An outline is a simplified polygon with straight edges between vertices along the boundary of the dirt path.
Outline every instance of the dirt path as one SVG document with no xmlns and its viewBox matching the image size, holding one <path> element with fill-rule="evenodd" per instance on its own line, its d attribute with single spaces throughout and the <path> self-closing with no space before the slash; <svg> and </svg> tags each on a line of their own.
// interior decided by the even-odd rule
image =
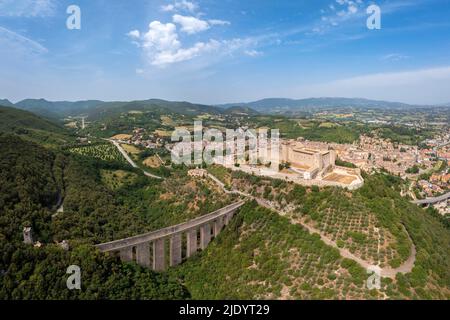
<svg viewBox="0 0 450 320">
<path fill-rule="evenodd" d="M 319 230 L 307 224 L 301 219 L 295 219 L 291 217 L 289 218 L 293 224 L 299 224 L 308 230 L 312 234 L 318 234 L 324 243 L 337 249 L 342 257 L 350 259 L 356 262 L 365 269 L 379 269 L 381 277 L 384 277 L 394 279 L 398 273 L 407 273 L 411 272 L 414 266 L 416 257 L 416 250 L 415 246 L 410 238 L 412 244 L 411 249 L 411 253 L 408 259 L 400 266 L 396 268 L 387 267 L 383 268 L 373 265 L 351 253 L 349 250 L 343 248 L 339 248 L 335 242 L 327 237 Z M 234 189 L 232 190 L 227 190 L 224 184 L 217 178 L 211 174 L 207 175 L 223 189 L 225 193 L 234 194 L 238 194 L 256 201 L 259 205 L 274 211 L 282 216 L 287 217 L 287 212 L 280 211 L 276 208 L 268 201 Z"/>
</svg>

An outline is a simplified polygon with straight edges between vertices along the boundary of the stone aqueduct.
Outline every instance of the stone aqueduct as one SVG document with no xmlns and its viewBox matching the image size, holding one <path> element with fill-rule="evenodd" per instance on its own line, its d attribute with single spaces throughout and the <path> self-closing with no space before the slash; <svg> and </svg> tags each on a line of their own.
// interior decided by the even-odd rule
<svg viewBox="0 0 450 320">
<path fill-rule="evenodd" d="M 128 238 L 95 245 L 100 251 L 105 252 L 118 253 L 122 261 L 135 261 L 139 264 L 145 267 L 151 268 L 156 271 L 161 271 L 165 270 L 167 266 L 166 260 L 166 240 L 170 241 L 169 260 L 169 265 L 174 266 L 180 264 L 183 260 L 183 252 L 185 252 L 185 257 L 188 258 L 194 254 L 200 249 L 205 249 L 213 237 L 216 237 L 229 222 L 236 212 L 245 202 L 240 201 L 203 216 L 194 219 L 184 223 Z M 186 247 L 183 251 L 183 235 L 186 235 Z"/>
</svg>

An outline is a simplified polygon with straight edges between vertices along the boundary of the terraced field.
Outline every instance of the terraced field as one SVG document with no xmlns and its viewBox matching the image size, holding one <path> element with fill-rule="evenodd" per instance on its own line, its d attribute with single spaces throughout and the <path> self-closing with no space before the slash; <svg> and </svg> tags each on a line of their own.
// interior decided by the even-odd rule
<svg viewBox="0 0 450 320">
<path fill-rule="evenodd" d="M 369 291 L 365 285 L 366 272 L 353 261 L 340 257 L 339 252 L 323 243 L 318 236 L 310 234 L 300 226 L 291 224 L 288 219 L 264 208 L 249 204 L 242 209 L 240 214 L 224 232 L 200 256 L 188 261 L 171 272 L 183 274 L 187 286 L 195 299 L 345 299 L 359 299 L 384 298 L 383 292 Z M 210 266 L 214 266 L 215 272 L 210 272 Z M 233 282 L 233 286 L 226 285 Z"/>
<path fill-rule="evenodd" d="M 76 147 L 69 149 L 69 152 L 81 155 L 95 158 L 107 161 L 115 161 L 119 162 L 126 163 L 126 161 L 120 152 L 112 144 L 108 143 L 91 145 Z"/>
<path fill-rule="evenodd" d="M 343 197 L 337 207 L 331 207 L 324 203 L 320 204 L 317 209 L 308 216 L 307 220 L 309 224 L 321 231 L 330 239 L 338 244 L 339 247 L 348 249 L 352 253 L 364 260 L 375 265 L 379 264 L 380 267 L 391 266 L 397 266 L 407 258 L 400 256 L 397 246 L 397 240 L 387 228 L 383 228 L 375 215 L 368 210 L 364 205 L 356 203 L 350 203 L 349 200 Z M 406 231 L 404 232 L 405 239 L 407 237 Z"/>
<path fill-rule="evenodd" d="M 269 178 L 252 176 L 239 172 L 229 172 L 225 169 L 217 166 L 212 166 L 207 169 L 231 188 L 268 200 L 276 208 L 287 213 L 295 219 L 300 219 L 321 232 L 340 247 L 348 250 L 353 254 L 371 264 L 378 265 L 383 268 L 389 266 L 395 268 L 407 260 L 410 254 L 411 243 L 405 230 L 394 213 L 389 208 L 371 207 L 367 202 L 360 198 L 357 191 L 352 193 L 340 188 L 307 188 L 280 180 L 274 180 Z"/>
</svg>

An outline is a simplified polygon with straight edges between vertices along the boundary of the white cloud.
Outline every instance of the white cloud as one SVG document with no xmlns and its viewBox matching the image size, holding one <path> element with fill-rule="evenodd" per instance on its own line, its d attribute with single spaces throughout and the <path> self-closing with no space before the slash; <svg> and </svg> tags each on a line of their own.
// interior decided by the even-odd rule
<svg viewBox="0 0 450 320">
<path fill-rule="evenodd" d="M 199 42 L 188 48 L 182 48 L 181 43 L 178 38 L 176 25 L 172 23 L 167 23 L 165 24 L 158 21 L 154 21 L 149 24 L 149 30 L 140 37 L 140 45 L 144 50 L 151 65 L 155 66 L 162 67 L 178 62 L 189 60 L 201 54 L 215 49 L 218 45 L 218 41 L 211 40 L 207 43 L 203 42 Z M 137 32 L 130 32 L 129 34 L 137 35 Z"/>
<path fill-rule="evenodd" d="M 139 39 L 140 37 L 140 32 L 137 30 L 133 30 L 128 33 L 126 34 L 130 37 L 134 39 Z"/>
<path fill-rule="evenodd" d="M 401 72 L 372 74 L 336 81 L 335 84 L 344 86 L 349 85 L 354 85 L 358 87 L 364 87 L 368 86 L 379 87 L 383 87 L 403 85 L 409 85 L 421 83 L 424 80 L 442 80 L 450 78 L 450 67 L 444 67 L 440 68 L 436 68 L 417 70 Z"/>
<path fill-rule="evenodd" d="M 256 40 L 235 38 L 230 40 L 225 40 L 207 39 L 195 42 L 189 46 L 183 46 L 179 38 L 179 33 L 182 32 L 188 35 L 193 35 L 209 29 L 214 26 L 219 26 L 230 25 L 229 21 L 217 19 L 204 20 L 190 15 L 173 14 L 171 23 L 163 23 L 159 21 L 150 22 L 148 31 L 144 32 L 137 30 L 133 30 L 127 33 L 134 43 L 143 50 L 147 61 L 150 66 L 165 67 L 178 62 L 188 61 L 200 56 L 204 56 L 213 52 L 216 54 L 210 55 L 208 59 L 202 59 L 202 65 L 209 64 L 204 60 L 213 61 L 217 61 L 222 57 L 230 54 L 238 50 L 248 55 L 255 56 L 261 54 L 255 50 L 249 50 L 245 53 L 246 49 L 254 48 Z M 182 1 L 161 7 L 165 11 L 176 11 L 181 8 L 192 11 L 197 10 L 197 5 L 188 1 Z"/>
<path fill-rule="evenodd" d="M 171 52 L 178 49 L 181 45 L 178 39 L 178 36 L 176 32 L 176 26 L 171 23 L 164 24 L 158 21 L 154 21 L 149 24 L 149 28 L 148 32 L 143 35 L 142 40 L 142 44 L 144 48 L 149 49 L 155 49 L 158 51 L 169 51 Z"/>
<path fill-rule="evenodd" d="M 196 11 L 198 9 L 198 5 L 192 2 L 184 0 L 180 1 L 177 1 L 172 4 L 169 4 L 161 6 L 161 10 L 167 12 L 173 12 L 181 10 L 187 11 L 192 13 Z"/>
<path fill-rule="evenodd" d="M 210 23 L 208 24 L 213 25 L 221 25 L 221 26 L 225 25 L 229 25 L 232 24 L 228 21 L 216 19 L 211 19 L 207 21 Z"/>
<path fill-rule="evenodd" d="M 381 59 L 383 61 L 391 61 L 395 62 L 407 59 L 409 58 L 409 56 L 397 53 L 390 53 L 392 54 L 387 54 L 382 56 Z"/>
<path fill-rule="evenodd" d="M 395 72 L 371 74 L 342 79 L 327 83 L 305 86 L 294 90 L 298 93 L 302 93 L 308 96 L 335 96 L 362 97 L 405 102 L 413 104 L 421 104 L 438 103 L 449 100 L 448 85 L 450 82 L 450 66 L 443 67 Z"/>
<path fill-rule="evenodd" d="M 252 50 L 245 50 L 244 53 L 249 56 L 251 57 L 255 57 L 263 55 L 264 54 L 260 51 L 256 51 L 258 50 L 250 49 Z"/>
<path fill-rule="evenodd" d="M 9 53 L 13 52 L 17 53 L 34 54 L 44 54 L 48 52 L 48 49 L 43 46 L 37 42 L 33 40 L 7 29 L 0 26 L 0 48 L 6 48 Z"/>
<path fill-rule="evenodd" d="M 181 31 L 182 31 L 189 34 L 194 34 L 199 32 L 204 31 L 210 28 L 208 22 L 199 19 L 191 16 L 184 16 L 176 14 L 173 17 L 173 22 L 181 25 Z"/>
<path fill-rule="evenodd" d="M 0 16 L 21 17 L 46 17 L 51 16 L 55 14 L 56 2 L 55 0 L 0 0 Z"/>
<path fill-rule="evenodd" d="M 327 29 L 331 27 L 335 27 L 346 21 L 360 16 L 364 10 L 361 10 L 365 5 L 362 0 L 335 0 L 335 2 L 330 4 L 325 11 L 328 12 L 327 15 L 322 15 L 320 23 L 313 27 L 313 33 L 324 33 Z M 322 14 L 326 14 L 323 11 Z"/>
<path fill-rule="evenodd" d="M 161 6 L 161 10 L 165 12 L 175 11 L 173 10 L 175 10 L 175 6 L 172 4 L 167 4 L 169 5 L 165 5 Z"/>
<path fill-rule="evenodd" d="M 358 8 L 354 5 L 350 5 L 348 8 L 348 12 L 351 14 L 355 14 L 358 10 Z"/>
<path fill-rule="evenodd" d="M 242 39 L 220 40 L 210 39 L 207 41 L 200 41 L 195 43 L 189 47 L 183 47 L 178 37 L 177 26 L 173 23 L 162 23 L 158 21 L 154 21 L 149 24 L 148 32 L 142 33 L 137 30 L 130 31 L 128 34 L 138 46 L 144 50 L 145 57 L 151 66 L 161 67 L 165 67 L 175 63 L 191 60 L 199 56 L 214 52 L 216 58 L 219 56 L 227 55 L 238 50 L 247 50 L 247 54 L 255 56 L 261 53 L 257 51 L 248 49 L 257 44 L 255 39 Z"/>
<path fill-rule="evenodd" d="M 164 66 L 179 62 L 190 60 L 202 54 L 218 50 L 222 44 L 215 40 L 211 40 L 208 42 L 199 42 L 188 48 L 180 48 L 176 50 L 172 51 L 163 51 L 157 52 L 155 56 L 152 57 L 153 61 L 152 62 L 153 65 L 158 66 L 164 67 Z"/>
</svg>

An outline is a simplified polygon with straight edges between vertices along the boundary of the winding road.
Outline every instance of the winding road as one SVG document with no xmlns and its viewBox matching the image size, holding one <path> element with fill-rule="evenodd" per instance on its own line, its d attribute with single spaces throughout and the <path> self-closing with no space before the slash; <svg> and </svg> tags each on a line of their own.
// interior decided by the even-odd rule
<svg viewBox="0 0 450 320">
<path fill-rule="evenodd" d="M 156 179 L 158 179 L 162 180 L 163 178 L 150 173 L 139 167 L 131 158 L 128 154 L 117 141 L 110 139 L 104 139 L 112 143 L 119 151 L 122 154 L 132 167 L 141 169 L 146 176 Z"/>
<path fill-rule="evenodd" d="M 319 230 L 305 223 L 303 220 L 290 217 L 291 222 L 294 224 L 299 224 L 308 230 L 312 234 L 318 234 L 324 243 L 337 249 L 342 257 L 350 259 L 358 263 L 362 267 L 367 270 L 379 270 L 381 278 L 382 277 L 394 279 L 399 272 L 405 274 L 411 272 L 414 266 L 416 258 L 416 248 L 411 238 L 410 239 L 412 244 L 411 249 L 411 253 L 408 259 L 401 265 L 397 268 L 386 267 L 380 268 L 379 266 L 373 265 L 351 253 L 349 250 L 343 248 L 339 248 L 336 243 Z M 236 194 L 255 200 L 260 205 L 276 212 L 282 216 L 287 216 L 287 212 L 280 211 L 276 208 L 268 201 L 264 199 L 255 197 L 249 194 L 234 189 L 230 190 L 226 189 L 225 184 L 212 174 L 208 173 L 208 177 L 218 184 L 224 191 L 225 193 L 232 194 Z"/>
<path fill-rule="evenodd" d="M 447 193 L 438 197 L 428 198 L 420 200 L 413 201 L 414 204 L 422 205 L 425 204 L 433 204 L 437 203 L 442 202 L 449 199 L 450 197 L 450 192 Z"/>
</svg>

